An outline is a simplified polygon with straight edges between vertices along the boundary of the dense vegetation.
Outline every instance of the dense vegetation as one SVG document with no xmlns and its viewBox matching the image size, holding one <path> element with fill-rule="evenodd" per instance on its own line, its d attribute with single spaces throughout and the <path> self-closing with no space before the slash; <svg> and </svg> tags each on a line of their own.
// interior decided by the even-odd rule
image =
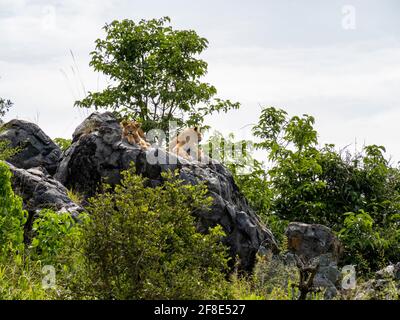
<svg viewBox="0 0 400 320">
<path fill-rule="evenodd" d="M 333 229 L 344 243 L 346 251 L 343 263 L 357 264 L 358 270 L 364 274 L 375 271 L 391 262 L 397 261 L 400 253 L 399 207 L 400 203 L 400 169 L 391 165 L 384 155 L 385 147 L 373 145 L 364 146 L 361 152 L 352 154 L 346 150 L 336 151 L 333 144 L 318 146 L 317 133 L 313 127 L 314 118 L 307 115 L 289 117 L 285 111 L 271 107 L 263 109 L 258 123 L 253 129 L 254 135 L 258 138 L 255 147 L 266 151 L 267 156 L 268 170 L 258 161 L 254 161 L 254 166 L 243 175 L 239 170 L 243 162 L 227 162 L 236 176 L 236 181 L 253 206 L 279 239 L 283 240 L 283 232 L 288 222 L 293 221 L 324 224 Z"/>
</svg>

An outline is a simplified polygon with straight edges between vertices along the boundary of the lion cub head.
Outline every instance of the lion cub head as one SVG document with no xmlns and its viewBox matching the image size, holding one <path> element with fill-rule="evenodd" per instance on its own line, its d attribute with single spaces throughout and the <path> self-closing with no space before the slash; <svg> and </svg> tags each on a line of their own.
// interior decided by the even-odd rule
<svg viewBox="0 0 400 320">
<path fill-rule="evenodd" d="M 142 148 L 146 149 L 151 145 L 147 142 L 146 142 L 144 133 L 139 122 L 135 121 L 129 121 L 125 120 L 121 122 L 121 125 L 123 130 L 122 134 L 123 138 L 126 138 L 129 143 L 132 144 L 136 144 L 140 146 Z"/>
<path fill-rule="evenodd" d="M 141 125 L 139 122 L 135 121 L 129 121 L 125 120 L 121 122 L 121 123 L 123 130 L 123 132 L 126 137 L 138 134 L 138 131 L 141 130 Z"/>
<path fill-rule="evenodd" d="M 187 128 L 182 131 L 178 136 L 177 139 L 179 143 L 185 143 L 190 145 L 197 144 L 203 139 L 202 135 L 198 127 L 195 127 L 191 128 Z"/>
<path fill-rule="evenodd" d="M 198 127 L 194 127 L 192 128 L 186 128 L 173 139 L 170 143 L 168 148 L 170 152 L 175 154 L 178 156 L 188 160 L 199 160 L 203 155 L 203 151 L 202 153 L 200 146 L 199 148 L 199 143 L 202 139 L 202 135 Z"/>
</svg>

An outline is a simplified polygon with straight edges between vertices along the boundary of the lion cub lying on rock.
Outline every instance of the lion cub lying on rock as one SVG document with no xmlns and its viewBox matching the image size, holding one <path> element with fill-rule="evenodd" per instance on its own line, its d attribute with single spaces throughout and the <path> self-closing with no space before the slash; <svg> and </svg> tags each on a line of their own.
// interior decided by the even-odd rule
<svg viewBox="0 0 400 320">
<path fill-rule="evenodd" d="M 129 144 L 136 144 L 141 148 L 145 150 L 146 150 L 151 146 L 145 139 L 145 135 L 142 129 L 141 130 L 141 125 L 139 122 L 135 121 L 131 121 L 123 120 L 121 124 L 123 130 L 122 134 L 122 138 L 126 138 Z"/>
<path fill-rule="evenodd" d="M 200 161 L 204 156 L 203 152 L 199 147 L 199 143 L 202 139 L 202 135 L 197 127 L 192 128 L 186 128 L 172 140 L 169 144 L 168 151 L 177 155 L 178 156 L 183 158 L 187 160 L 195 160 Z"/>
</svg>

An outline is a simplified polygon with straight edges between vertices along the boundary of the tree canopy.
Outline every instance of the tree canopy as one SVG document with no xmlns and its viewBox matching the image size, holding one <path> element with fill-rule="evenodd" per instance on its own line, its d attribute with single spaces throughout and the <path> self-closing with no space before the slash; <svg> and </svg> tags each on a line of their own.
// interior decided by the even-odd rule
<svg viewBox="0 0 400 320">
<path fill-rule="evenodd" d="M 167 129 L 169 120 L 177 121 L 178 126 L 187 125 L 198 125 L 203 122 L 206 115 L 239 107 L 239 103 L 234 103 L 229 100 L 223 100 L 216 97 L 217 91 L 214 86 L 200 80 L 207 72 L 207 63 L 197 57 L 207 48 L 208 41 L 192 30 L 175 30 L 169 24 L 170 18 L 164 17 L 160 19 L 142 20 L 137 23 L 131 20 L 114 21 L 104 26 L 106 38 L 96 40 L 96 48 L 91 54 L 92 58 L 90 64 L 96 71 L 105 74 L 111 82 L 102 92 L 89 92 L 88 96 L 80 101 L 76 101 L 76 105 L 80 107 L 90 107 L 111 109 L 123 117 L 132 117 L 142 122 L 145 130 L 156 128 Z"/>
</svg>

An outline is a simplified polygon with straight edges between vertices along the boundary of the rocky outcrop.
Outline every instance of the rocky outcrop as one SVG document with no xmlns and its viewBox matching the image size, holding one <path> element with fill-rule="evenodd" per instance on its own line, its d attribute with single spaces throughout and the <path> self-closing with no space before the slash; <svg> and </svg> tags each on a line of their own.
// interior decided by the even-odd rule
<svg viewBox="0 0 400 320">
<path fill-rule="evenodd" d="M 315 261 L 318 265 L 318 269 L 313 281 L 314 287 L 325 288 L 325 299 L 333 298 L 337 293 L 337 288 L 341 273 L 338 268 L 338 263 L 343 250 L 341 243 L 329 228 L 325 226 L 317 224 L 308 224 L 296 222 L 290 223 L 285 232 L 288 240 L 288 249 L 290 253 L 302 258 L 306 261 Z"/>
<path fill-rule="evenodd" d="M 0 140 L 4 140 L 9 141 L 11 146 L 15 148 L 19 148 L 19 152 L 9 159 L 9 162 L 19 168 L 27 169 L 37 167 L 43 167 L 51 174 L 55 173 L 61 154 L 60 148 L 35 124 L 21 120 L 11 120 L 11 121 L 3 125 L 0 135 Z"/>
<path fill-rule="evenodd" d="M 12 185 L 15 193 L 22 197 L 24 208 L 29 214 L 27 223 L 25 226 L 25 239 L 29 238 L 31 227 L 33 220 L 40 210 L 45 209 L 51 209 L 58 212 L 69 212 L 74 218 L 84 209 L 76 204 L 68 197 L 67 190 L 60 182 L 54 179 L 43 169 L 39 167 L 37 168 L 26 169 L 16 168 L 13 164 L 7 163 L 12 173 Z"/>
<path fill-rule="evenodd" d="M 390 279 L 398 281 L 400 281 L 400 262 L 397 262 L 399 263 L 389 265 L 386 267 L 376 272 L 376 278 L 379 279 Z"/>
<path fill-rule="evenodd" d="M 71 147 L 65 152 L 54 177 L 65 186 L 74 190 L 87 197 L 94 195 L 104 180 L 113 185 L 118 184 L 121 178 L 120 171 L 128 169 L 131 163 L 135 164 L 137 172 L 148 178 L 150 186 L 162 184 L 161 172 L 178 169 L 180 178 L 189 183 L 197 184 L 201 181 L 205 182 L 214 201 L 211 211 L 203 214 L 199 213 L 199 231 L 205 231 L 211 226 L 221 224 L 227 236 L 225 241 L 229 248 L 232 257 L 239 256 L 242 268 L 249 271 L 254 264 L 256 254 L 261 246 L 276 252 L 277 246 L 272 233 L 261 223 L 256 215 L 251 209 L 237 187 L 230 172 L 222 165 L 214 160 L 209 163 L 189 162 L 171 155 L 162 148 L 152 148 L 147 151 L 141 150 L 138 146 L 129 144 L 126 140 L 121 138 L 122 132 L 119 123 L 111 113 L 93 113 L 75 130 Z"/>
<path fill-rule="evenodd" d="M 357 300 L 397 300 L 400 294 L 400 262 L 396 263 L 397 264 L 392 264 L 376 272 L 374 278 L 367 281 L 363 283 L 358 284 L 355 290 L 354 299 Z"/>
</svg>

